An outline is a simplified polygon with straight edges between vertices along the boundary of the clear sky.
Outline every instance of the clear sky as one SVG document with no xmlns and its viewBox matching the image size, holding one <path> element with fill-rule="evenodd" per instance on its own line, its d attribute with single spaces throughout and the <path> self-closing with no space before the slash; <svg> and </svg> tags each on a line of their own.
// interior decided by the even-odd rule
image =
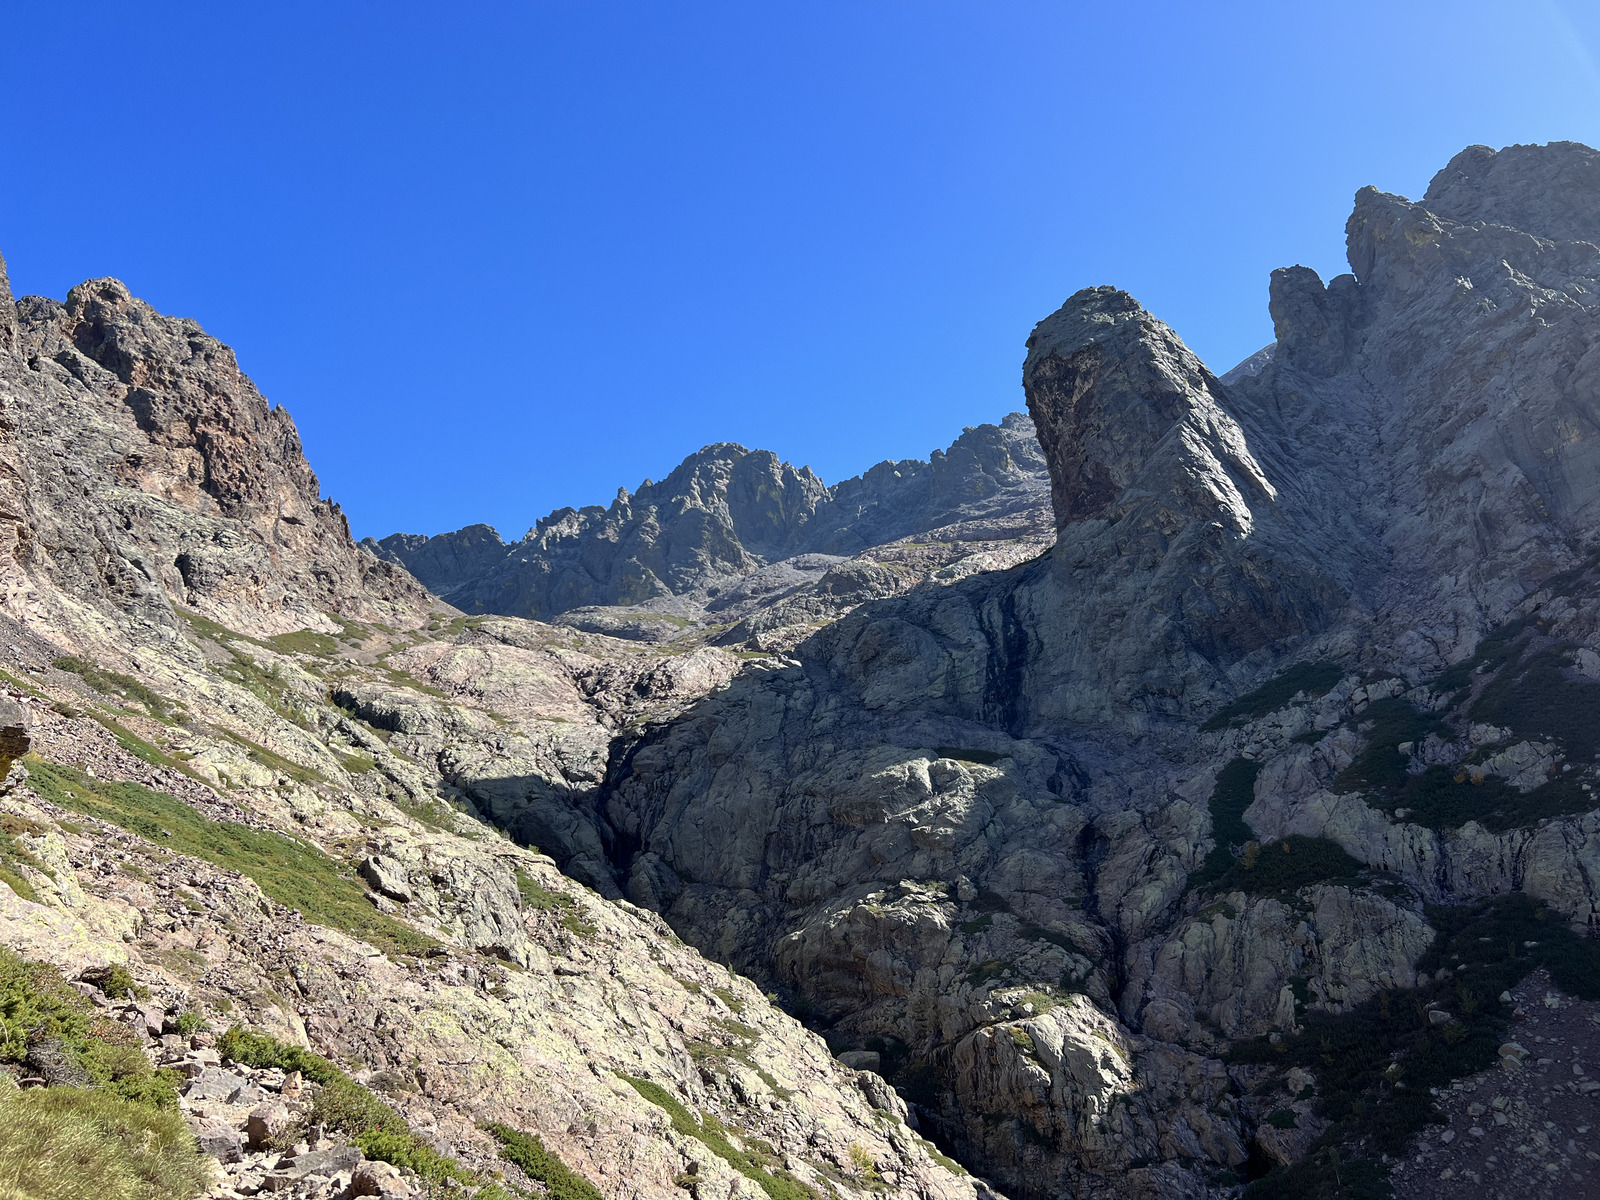
<svg viewBox="0 0 1600 1200">
<path fill-rule="evenodd" d="M 0 12 L 6 111 L 0 126 L 0 241 L 17 291 L 62 297 L 76 281 L 113 274 L 164 312 L 193 317 L 230 345 L 266 395 L 292 412 L 325 492 L 344 504 L 357 535 L 441 531 L 485 520 L 512 538 L 560 504 L 604 503 L 712 440 L 769 448 L 834 482 L 887 457 L 924 456 L 963 428 L 1021 407 L 1020 366 L 1028 330 L 1080 287 L 1108 282 L 1128 289 L 1220 372 L 1271 339 L 1266 283 L 1272 267 L 1303 262 L 1328 277 L 1343 270 L 1343 225 L 1355 189 L 1368 183 L 1412 196 L 1463 146 L 1571 139 L 1600 144 L 1600 6 L 1568 0 L 1093 4 L 994 0 L 640 0 L 636 2 L 163 4 L 9 3 Z"/>
</svg>

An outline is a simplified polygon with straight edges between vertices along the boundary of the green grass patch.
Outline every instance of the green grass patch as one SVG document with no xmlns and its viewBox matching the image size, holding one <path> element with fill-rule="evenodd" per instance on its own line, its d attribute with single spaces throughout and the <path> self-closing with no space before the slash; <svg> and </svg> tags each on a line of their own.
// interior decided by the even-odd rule
<svg viewBox="0 0 1600 1200">
<path fill-rule="evenodd" d="M 182 1117 L 175 1112 L 154 1109 L 106 1091 L 59 1087 L 22 1091 L 6 1081 L 0 1089 L 0 1195 L 17 1200 L 79 1200 L 90 1195 L 99 1200 L 193 1200 L 209 1187 L 211 1173 Z"/>
<path fill-rule="evenodd" d="M 198 638 L 212 641 L 229 654 L 231 661 L 214 667 L 218 675 L 248 690 L 281 717 L 303 727 L 310 727 L 306 701 L 296 693 L 279 664 L 264 669 L 250 654 L 240 650 L 235 643 L 243 643 L 274 651 L 280 650 L 272 641 L 255 638 L 227 628 L 197 614 L 178 608 L 177 612 L 187 621 Z M 278 635 L 293 638 L 298 634 Z"/>
<path fill-rule="evenodd" d="M 330 657 L 339 651 L 339 644 L 335 638 L 325 634 L 307 629 L 272 636 L 266 639 L 267 643 L 278 652 L 286 654 L 299 654 L 323 657 Z"/>
<path fill-rule="evenodd" d="M 86 714 L 110 732 L 121 748 L 133 756 L 153 766 L 165 767 L 204 783 L 185 762 L 168 754 L 164 750 L 129 730 L 113 717 L 97 710 L 91 710 Z"/>
<path fill-rule="evenodd" d="M 1253 840 L 1254 832 L 1244 820 L 1244 813 L 1253 801 L 1255 783 L 1262 765 L 1257 761 L 1236 757 L 1219 771 L 1209 803 L 1215 845 L 1200 868 L 1189 877 L 1187 888 L 1210 887 L 1233 867 L 1234 860 L 1233 845 L 1241 846 Z"/>
<path fill-rule="evenodd" d="M 537 1135 L 529 1134 L 499 1123 L 489 1123 L 483 1127 L 500 1145 L 502 1157 L 517 1166 L 532 1179 L 544 1185 L 551 1200 L 601 1200 L 601 1194 L 595 1186 L 572 1170 L 555 1154 L 547 1150 Z"/>
<path fill-rule="evenodd" d="M 321 1085 L 308 1120 L 345 1134 L 368 1157 L 414 1171 L 430 1184 L 450 1183 L 471 1184 L 479 1182 L 478 1177 L 454 1159 L 438 1152 L 413 1133 L 402 1116 L 370 1090 L 356 1083 L 329 1060 L 297 1046 L 282 1043 L 269 1035 L 233 1026 L 218 1040 L 217 1051 L 233 1062 L 257 1068 L 271 1068 L 300 1072 L 304 1078 Z M 290 1131 L 289 1142 L 298 1139 L 299 1128 Z"/>
<path fill-rule="evenodd" d="M 23 823 L 12 817 L 0 817 L 0 881 L 7 885 L 19 898 L 32 903 L 40 903 L 39 898 L 21 870 L 28 868 L 53 878 L 53 874 L 32 854 L 14 840 L 14 835 L 34 831 L 24 828 Z"/>
<path fill-rule="evenodd" d="M 646 1100 L 666 1112 L 675 1131 L 699 1141 L 730 1166 L 761 1187 L 771 1200 L 822 1200 L 814 1190 L 782 1169 L 768 1170 L 777 1165 L 776 1158 L 755 1150 L 765 1162 L 758 1162 L 756 1156 L 736 1149 L 727 1139 L 725 1126 L 712 1115 L 698 1120 L 684 1105 L 658 1084 L 619 1072 L 618 1076 L 631 1086 Z"/>
<path fill-rule="evenodd" d="M 223 727 L 211 726 L 216 733 L 246 750 L 248 757 L 260 764 L 309 786 L 326 782 L 325 777 L 311 768 L 307 768 Z"/>
<path fill-rule="evenodd" d="M 346 867 L 309 845 L 276 832 L 259 830 L 238 823 L 213 821 L 172 796 L 129 782 L 111 782 L 88 777 L 75 768 L 35 760 L 30 763 L 30 786 L 51 803 L 117 825 L 169 851 L 201 858 L 219 867 L 248 875 L 271 899 L 299 911 L 312 922 L 340 929 L 390 953 L 417 953 L 434 946 L 433 940 L 374 909 L 365 889 Z"/>
<path fill-rule="evenodd" d="M 349 773 L 355 775 L 365 774 L 376 766 L 376 760 L 371 757 L 357 753 L 346 754 L 334 752 L 344 770 Z"/>
<path fill-rule="evenodd" d="M 1217 892 L 1243 891 L 1260 894 L 1291 892 L 1319 883 L 1339 883 L 1355 886 L 1362 882 L 1358 875 L 1363 866 L 1335 842 L 1324 838 L 1291 835 L 1287 838 L 1248 848 L 1213 885 Z"/>
<path fill-rule="evenodd" d="M 579 905 L 571 897 L 545 888 L 518 866 L 516 870 L 518 890 L 526 910 L 557 914 L 563 927 L 576 936 L 586 939 L 595 936 L 599 927 L 583 918 Z"/>
<path fill-rule="evenodd" d="M 1454 974 L 1410 990 L 1386 990 L 1348 1014 L 1305 1013 L 1302 1033 L 1287 1037 L 1276 1047 L 1263 1037 L 1241 1045 L 1229 1055 L 1230 1062 L 1302 1066 L 1317 1075 L 1316 1111 L 1333 1123 L 1308 1161 L 1291 1171 L 1278 1170 L 1251 1185 L 1245 1194 L 1253 1200 L 1343 1196 L 1376 1197 L 1389 1195 L 1380 1156 L 1401 1154 L 1414 1136 L 1439 1120 L 1429 1090 L 1492 1067 L 1511 1018 L 1511 1006 L 1497 999 L 1539 965 L 1546 967 L 1559 988 L 1586 1000 L 1600 999 L 1600 944 L 1572 933 L 1564 918 L 1518 893 L 1463 906 L 1427 908 L 1427 917 L 1439 934 L 1418 965 L 1431 973 L 1448 966 Z M 1427 1017 L 1430 1003 L 1451 1013 L 1454 1021 L 1436 1026 Z"/>
<path fill-rule="evenodd" d="M 173 713 L 183 707 L 151 689 L 133 677 L 113 671 L 103 669 L 84 659 L 74 656 L 63 656 L 55 659 L 51 665 L 57 669 L 76 675 L 92 689 L 106 695 L 116 695 L 140 705 L 155 719 L 169 721 Z"/>
<path fill-rule="evenodd" d="M 1298 662 L 1269 681 L 1221 708 L 1200 727 L 1202 732 L 1220 731 L 1236 723 L 1263 716 L 1287 705 L 1297 695 L 1303 692 L 1313 699 L 1322 697 L 1344 678 L 1344 670 L 1334 663 Z"/>
</svg>

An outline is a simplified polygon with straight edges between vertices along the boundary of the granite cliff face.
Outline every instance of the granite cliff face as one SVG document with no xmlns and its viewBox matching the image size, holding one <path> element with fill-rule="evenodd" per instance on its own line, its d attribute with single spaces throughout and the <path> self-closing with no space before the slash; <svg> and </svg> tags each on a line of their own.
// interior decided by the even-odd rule
<svg viewBox="0 0 1600 1200">
<path fill-rule="evenodd" d="M 4 507 L 7 607 L 90 641 L 108 635 L 98 620 L 105 616 L 126 630 L 159 627 L 176 636 L 173 603 L 225 620 L 249 614 L 273 633 L 308 627 L 333 632 L 329 609 L 366 619 L 407 619 L 426 611 L 432 602 L 409 576 L 355 548 L 339 507 L 323 499 L 287 412 L 269 405 L 238 368 L 232 352 L 191 321 L 160 316 L 114 280 L 96 280 L 73 289 L 64 304 L 38 297 L 0 298 L 7 352 L 0 362 Z"/>
<path fill-rule="evenodd" d="M 784 666 L 746 673 L 633 748 L 607 790 L 604 814 L 626 848 L 627 890 L 695 942 L 788 989 L 844 1044 L 877 1046 L 956 1152 L 1020 1195 L 1201 1195 L 1253 1155 L 1295 1161 L 1312 1141 L 1273 1133 L 1263 1087 L 1212 1058 L 1242 1037 L 1294 1030 L 1306 1012 L 1336 1014 L 1390 989 L 1435 985 L 1418 967 L 1435 937 L 1419 905 L 1523 891 L 1583 925 L 1600 901 L 1591 879 L 1595 734 L 1588 716 L 1600 702 L 1593 617 L 1597 391 L 1589 375 L 1600 326 L 1600 191 L 1588 185 L 1596 153 L 1561 144 L 1458 155 L 1418 203 L 1364 188 L 1347 227 L 1353 273 L 1325 285 L 1305 267 L 1273 273 L 1274 348 L 1222 383 L 1129 296 L 1105 287 L 1079 292 L 1031 336 L 1023 386 L 1049 464 L 1058 541 L 1044 560 L 863 606 L 798 646 Z M 1261 842 L 1333 863 L 1285 889 L 1249 887 Z M 1101 1060 L 1098 1037 L 1124 1048 L 1092 1081 L 1062 1063 Z M 1111 1023 L 1096 1031 L 1056 1015 L 1088 1003 Z M 1303 1130 L 1327 1128 L 1307 1104 Z"/>
</svg>

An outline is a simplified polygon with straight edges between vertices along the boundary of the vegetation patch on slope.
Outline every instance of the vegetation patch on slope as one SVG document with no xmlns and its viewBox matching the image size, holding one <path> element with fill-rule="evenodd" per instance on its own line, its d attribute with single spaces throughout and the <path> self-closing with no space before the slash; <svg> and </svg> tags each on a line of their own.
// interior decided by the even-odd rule
<svg viewBox="0 0 1600 1200">
<path fill-rule="evenodd" d="M 325 1058 L 267 1035 L 233 1026 L 217 1043 L 218 1052 L 232 1061 L 252 1067 L 299 1071 L 304 1078 L 321 1086 L 306 1123 L 320 1123 L 347 1136 L 367 1157 L 410 1169 L 430 1183 L 480 1183 L 477 1176 L 452 1157 L 441 1154 L 412 1132 L 404 1118 L 375 1094 L 354 1081 Z M 286 1144 L 296 1141 L 302 1132 L 297 1126 L 286 1135 Z"/>
<path fill-rule="evenodd" d="M 1209 803 L 1215 846 L 1199 870 L 1190 876 L 1188 887 L 1209 886 L 1222 877 L 1232 868 L 1235 859 L 1231 846 L 1249 844 L 1254 838 L 1254 833 L 1245 821 L 1243 815 L 1254 799 L 1254 787 L 1262 765 L 1257 761 L 1236 757 L 1219 771 Z"/>
<path fill-rule="evenodd" d="M 1260 894 L 1292 892 L 1314 884 L 1335 883 L 1358 887 L 1363 881 L 1359 876 L 1363 865 L 1336 843 L 1326 838 L 1291 835 L 1259 846 L 1252 843 L 1214 884 L 1217 892 L 1240 891 Z"/>
<path fill-rule="evenodd" d="M 762 1188 L 771 1200 L 821 1200 L 814 1190 L 780 1168 L 775 1171 L 767 1169 L 778 1164 L 777 1154 L 756 1139 L 742 1138 L 750 1152 L 740 1151 L 728 1139 L 726 1127 L 713 1116 L 696 1119 L 684 1105 L 658 1084 L 618 1072 L 619 1076 L 648 1101 L 668 1114 L 675 1132 L 698 1140 L 725 1162 Z"/>
<path fill-rule="evenodd" d="M 1570 679 L 1565 671 L 1575 645 L 1562 641 L 1505 665 L 1478 697 L 1470 709 L 1471 719 L 1510 728 L 1516 738 L 1556 741 L 1572 760 L 1590 764 L 1600 750 L 1600 683 Z"/>
<path fill-rule="evenodd" d="M 276 832 L 257 829 L 238 823 L 211 820 L 173 796 L 130 782 L 113 782 L 92 778 L 73 767 L 30 760 L 30 786 L 49 802 L 118 826 L 172 852 L 190 855 L 250 877 L 270 899 L 301 912 L 308 920 L 344 931 L 391 953 L 420 953 L 436 944 L 428 937 L 377 911 L 366 892 L 346 867 L 309 845 Z"/>
<path fill-rule="evenodd" d="M 170 720 L 172 713 L 182 707 L 151 689 L 136 679 L 121 673 L 104 669 L 84 659 L 74 656 L 63 656 L 55 659 L 52 664 L 55 668 L 78 676 L 87 686 L 103 694 L 120 696 L 144 707 L 152 717 L 164 721 Z"/>
<path fill-rule="evenodd" d="M 1588 811 L 1596 806 L 1596 794 L 1584 791 L 1580 778 L 1558 775 L 1525 793 L 1469 764 L 1435 765 L 1413 772 L 1411 756 L 1400 751 L 1399 746 L 1422 744 L 1432 733 L 1451 740 L 1457 734 L 1440 716 L 1420 712 L 1404 697 L 1391 697 L 1371 704 L 1362 715 L 1367 747 L 1332 781 L 1334 791 L 1369 793 L 1375 806 L 1391 814 L 1404 810 L 1406 820 L 1445 831 L 1474 820 L 1495 832 L 1526 826 L 1546 818 Z M 1587 765 L 1600 747 L 1600 685 L 1567 680 L 1560 663 L 1571 647 L 1557 647 L 1518 659 L 1524 648 L 1520 639 L 1484 650 L 1486 664 L 1498 664 L 1502 673 L 1489 682 L 1461 719 L 1506 727 L 1518 739 L 1554 740 L 1570 758 Z"/>
<path fill-rule="evenodd" d="M 1302 692 L 1313 698 L 1318 698 L 1330 691 L 1344 676 L 1344 670 L 1336 664 L 1302 661 L 1291 666 L 1272 679 L 1221 708 L 1201 726 L 1201 732 L 1216 732 L 1246 720 L 1262 716 L 1285 706 Z"/>
<path fill-rule="evenodd" d="M 6 1074 L 0 1078 L 0 1196 L 22 1200 L 79 1200 L 91 1196 L 99 1200 L 191 1200 L 209 1187 L 210 1173 L 181 1115 L 129 1101 L 107 1091 L 60 1087 L 19 1090 Z"/>
<path fill-rule="evenodd" d="M 572 1170 L 555 1154 L 546 1149 L 538 1137 L 498 1123 L 489 1123 L 483 1128 L 500 1143 L 502 1157 L 518 1167 L 531 1178 L 545 1186 L 549 1200 L 601 1200 L 601 1194 L 595 1186 Z"/>
<path fill-rule="evenodd" d="M 1230 1061 L 1304 1067 L 1315 1076 L 1317 1112 L 1334 1123 L 1305 1162 L 1290 1170 L 1276 1169 L 1246 1189 L 1249 1200 L 1296 1200 L 1323 1197 L 1377 1198 L 1389 1195 L 1381 1156 L 1401 1154 L 1413 1136 L 1437 1120 L 1430 1090 L 1492 1066 L 1510 1020 L 1512 1007 L 1498 999 L 1537 966 L 1545 967 L 1558 987 L 1585 1000 L 1600 999 L 1600 945 L 1572 933 L 1564 918 L 1523 895 L 1509 895 L 1463 906 L 1428 908 L 1427 917 L 1439 934 L 1418 965 L 1431 973 L 1448 966 L 1450 976 L 1410 990 L 1386 990 L 1348 1014 L 1306 1013 L 1302 1032 L 1273 1045 L 1263 1037 L 1234 1049 Z M 1436 1007 L 1452 1017 L 1442 1024 L 1428 1015 Z"/>
<path fill-rule="evenodd" d="M 85 1085 L 95 1085 L 118 1099 L 162 1111 L 177 1109 L 174 1072 L 154 1070 L 130 1028 L 105 1018 L 49 964 L 27 961 L 0 947 L 0 1063 L 22 1064 L 31 1048 L 48 1041 L 52 1057 L 66 1071 L 77 1074 Z M 133 983 L 125 968 L 113 967 L 102 970 L 95 981 L 127 995 Z"/>
</svg>

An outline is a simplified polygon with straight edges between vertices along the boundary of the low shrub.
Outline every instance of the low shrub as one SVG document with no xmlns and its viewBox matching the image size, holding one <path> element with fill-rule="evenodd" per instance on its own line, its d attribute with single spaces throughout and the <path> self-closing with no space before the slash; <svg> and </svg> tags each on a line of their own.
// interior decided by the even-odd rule
<svg viewBox="0 0 1600 1200">
<path fill-rule="evenodd" d="M 1237 756 L 1219 771 L 1209 803 L 1215 845 L 1200 869 L 1190 876 L 1187 886 L 1191 888 L 1209 886 L 1226 874 L 1234 862 L 1233 845 L 1242 845 L 1254 839 L 1254 833 L 1242 817 L 1254 799 L 1254 785 L 1261 769 L 1260 762 Z"/>
<path fill-rule="evenodd" d="M 27 1057 L 30 1044 L 53 1039 L 68 1062 L 83 1071 L 89 1080 L 117 1097 L 153 1109 L 168 1111 L 177 1109 L 176 1074 L 171 1071 L 155 1071 L 129 1028 L 105 1018 L 49 964 L 29 961 L 0 947 L 0 1062 L 20 1063 Z M 105 973 L 116 972 L 131 982 L 124 966 L 101 970 Z"/>
<path fill-rule="evenodd" d="M 1301 888 L 1321 883 L 1359 884 L 1362 865 L 1335 842 L 1324 838 L 1292 835 L 1247 851 L 1215 882 L 1216 891 L 1223 892 L 1237 890 L 1260 894 L 1297 891 Z"/>
<path fill-rule="evenodd" d="M 1200 727 L 1203 732 L 1219 731 L 1236 722 L 1265 715 L 1285 706 L 1297 695 L 1303 692 L 1313 698 L 1321 697 L 1339 683 L 1345 672 L 1337 664 L 1302 661 L 1293 665 L 1272 679 L 1220 709 Z"/>
<path fill-rule="evenodd" d="M 1575 778 L 1557 777 L 1525 793 L 1470 767 L 1434 765 L 1412 774 L 1409 757 L 1397 749 L 1406 742 L 1420 743 L 1433 733 L 1452 740 L 1456 733 L 1436 715 L 1421 713 L 1400 696 L 1373 703 L 1363 714 L 1363 724 L 1370 722 L 1365 750 L 1334 779 L 1333 790 L 1370 792 L 1374 805 L 1390 813 L 1406 809 L 1406 820 L 1441 830 L 1456 829 L 1471 819 L 1496 832 L 1526 826 L 1545 818 L 1589 811 L 1600 802 Z M 1555 739 L 1569 756 L 1588 763 L 1600 745 L 1600 684 L 1571 682 L 1562 675 L 1557 651 L 1545 651 L 1520 662 L 1520 642 L 1491 650 L 1486 661 L 1501 664 L 1501 674 L 1489 683 L 1470 710 L 1470 720 L 1511 727 L 1516 738 Z"/>
<path fill-rule="evenodd" d="M 478 1178 L 454 1159 L 442 1154 L 413 1133 L 403 1117 L 375 1094 L 351 1079 L 328 1059 L 302 1048 L 284 1043 L 266 1034 L 233 1026 L 217 1041 L 218 1053 L 233 1062 L 253 1067 L 297 1071 L 306 1079 L 320 1085 L 309 1120 L 345 1134 L 369 1158 L 412 1170 L 431 1183 L 476 1183 Z"/>
<path fill-rule="evenodd" d="M 556 1155 L 546 1149 L 538 1137 L 498 1123 L 492 1123 L 483 1127 L 500 1144 L 502 1156 L 517 1166 L 532 1179 L 544 1185 L 551 1200 L 601 1200 L 600 1192 L 594 1185 L 573 1171 Z"/>
<path fill-rule="evenodd" d="M 712 1116 L 700 1121 L 679 1101 L 658 1084 L 618 1072 L 619 1076 L 645 1099 L 667 1113 L 676 1132 L 696 1139 L 735 1169 L 761 1187 L 771 1200 L 821 1200 L 813 1189 L 782 1170 L 772 1172 L 756 1162 L 751 1155 L 735 1148 L 726 1138 L 723 1125 Z"/>
<path fill-rule="evenodd" d="M 146 686 L 135 678 L 113 671 L 103 669 L 84 659 L 73 656 L 55 658 L 52 667 L 76 675 L 92 689 L 106 695 L 115 695 L 132 701 L 144 707 L 152 717 L 167 722 L 174 711 L 182 707 Z"/>
<path fill-rule="evenodd" d="M 1242 1044 L 1229 1054 L 1230 1061 L 1305 1067 L 1316 1075 L 1316 1111 L 1332 1123 L 1310 1160 L 1291 1171 L 1276 1171 L 1246 1189 L 1250 1200 L 1328 1196 L 1387 1196 L 1381 1155 L 1398 1156 L 1416 1134 L 1438 1120 L 1429 1090 L 1492 1066 L 1510 1020 L 1512 1007 L 1497 999 L 1539 965 L 1547 968 L 1558 987 L 1585 1000 L 1600 999 L 1600 943 L 1574 935 L 1563 918 L 1522 895 L 1509 895 L 1463 906 L 1429 906 L 1426 916 L 1438 935 L 1417 966 L 1431 974 L 1446 966 L 1452 973 L 1411 990 L 1387 990 L 1346 1014 L 1306 1013 L 1302 1031 L 1274 1046 L 1265 1038 Z M 1431 1005 L 1452 1013 L 1453 1021 L 1435 1025 L 1428 1016 Z"/>
</svg>

